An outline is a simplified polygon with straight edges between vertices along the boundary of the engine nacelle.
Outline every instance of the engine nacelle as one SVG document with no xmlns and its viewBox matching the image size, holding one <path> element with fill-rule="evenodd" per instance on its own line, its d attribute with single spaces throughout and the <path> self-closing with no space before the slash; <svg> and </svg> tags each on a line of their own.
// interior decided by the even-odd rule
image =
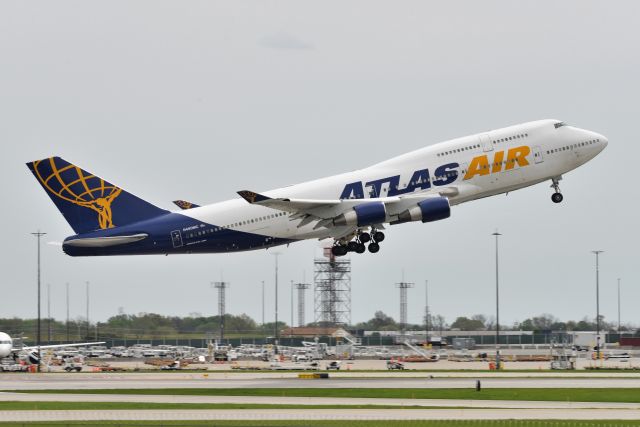
<svg viewBox="0 0 640 427">
<path fill-rule="evenodd" d="M 349 211 L 334 218 L 333 223 L 337 226 L 356 226 L 360 227 L 384 223 L 386 220 L 386 208 L 383 202 L 372 202 L 359 205 L 353 207 L 353 210 Z"/>
<path fill-rule="evenodd" d="M 450 209 L 449 200 L 445 197 L 434 197 L 432 198 L 428 198 L 418 203 L 414 206 L 402 212 L 398 216 L 398 220 L 393 222 L 393 224 L 397 224 L 412 221 L 432 222 L 444 219 L 450 217 Z"/>
</svg>

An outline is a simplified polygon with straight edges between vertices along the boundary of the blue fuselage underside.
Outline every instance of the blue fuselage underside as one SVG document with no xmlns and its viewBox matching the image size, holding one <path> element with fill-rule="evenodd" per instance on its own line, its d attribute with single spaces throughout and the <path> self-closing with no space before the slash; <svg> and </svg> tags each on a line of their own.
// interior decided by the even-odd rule
<svg viewBox="0 0 640 427">
<path fill-rule="evenodd" d="M 71 256 L 170 254 L 209 253 L 219 253 L 252 250 L 271 247 L 289 243 L 296 240 L 285 239 L 234 230 L 202 222 L 178 213 L 168 213 L 158 217 L 128 225 L 68 237 L 63 244 L 63 251 Z M 103 247 L 86 247 L 69 245 L 73 240 L 135 235 L 146 234 L 146 238 L 136 242 Z"/>
</svg>

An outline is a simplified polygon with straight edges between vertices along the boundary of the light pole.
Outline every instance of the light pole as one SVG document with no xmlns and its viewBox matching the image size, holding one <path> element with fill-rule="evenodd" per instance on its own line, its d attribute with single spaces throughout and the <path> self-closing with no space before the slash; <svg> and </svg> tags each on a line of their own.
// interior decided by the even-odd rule
<svg viewBox="0 0 640 427">
<path fill-rule="evenodd" d="M 497 230 L 491 235 L 495 236 L 495 270 L 496 292 L 496 369 L 500 369 L 499 335 L 500 333 L 499 316 L 499 250 L 499 237 L 501 235 Z"/>
<path fill-rule="evenodd" d="M 620 334 L 621 323 L 620 308 L 620 280 L 622 279 L 618 278 L 617 281 L 617 288 L 618 316 L 618 330 L 617 328 L 618 334 Z"/>
<path fill-rule="evenodd" d="M 69 314 L 70 316 L 69 307 L 69 284 L 67 281 L 66 286 L 66 341 L 69 342 L 70 340 L 70 331 Z"/>
<path fill-rule="evenodd" d="M 428 280 L 425 280 L 425 346 L 428 346 L 429 340 L 428 341 L 429 335 L 429 316 L 428 295 Z"/>
<path fill-rule="evenodd" d="M 51 304 L 51 284 L 47 282 L 47 298 L 48 296 L 47 305 L 47 322 L 48 332 L 47 336 L 48 338 L 47 340 L 50 345 L 51 343 L 52 328 L 51 325 L 51 310 L 50 312 Z"/>
<path fill-rule="evenodd" d="M 37 336 L 38 358 L 37 366 L 38 372 L 40 372 L 41 342 L 41 259 L 40 242 L 42 236 L 46 235 L 46 233 L 38 231 L 30 234 L 36 236 L 37 240 L 37 305 Z"/>
<path fill-rule="evenodd" d="M 87 321 L 86 328 L 86 338 L 88 341 L 89 337 L 89 328 L 90 330 L 89 321 L 89 289 L 90 285 L 89 281 L 86 281 L 86 323 Z"/>
<path fill-rule="evenodd" d="M 292 279 L 291 281 L 291 293 L 290 297 L 291 305 L 290 309 L 291 311 L 291 321 L 289 330 L 290 332 L 290 340 L 292 337 L 293 330 L 292 330 L 294 323 L 294 305 L 293 301 L 294 297 L 294 283 Z"/>
<path fill-rule="evenodd" d="M 597 312 L 596 317 L 596 329 L 597 329 L 596 333 L 597 353 L 596 351 L 597 360 L 600 360 L 601 343 L 600 342 L 600 324 L 599 301 L 599 254 L 605 251 L 600 250 L 596 250 L 591 252 L 596 255 L 596 308 Z"/>
<path fill-rule="evenodd" d="M 265 282 L 263 279 L 262 284 L 262 325 L 264 329 L 265 321 Z"/>
<path fill-rule="evenodd" d="M 278 324 L 278 258 L 281 253 L 273 253 L 275 260 L 275 313 L 274 338 L 275 336 L 274 342 L 274 346 L 275 354 L 278 354 L 278 343 L 279 339 Z"/>
</svg>

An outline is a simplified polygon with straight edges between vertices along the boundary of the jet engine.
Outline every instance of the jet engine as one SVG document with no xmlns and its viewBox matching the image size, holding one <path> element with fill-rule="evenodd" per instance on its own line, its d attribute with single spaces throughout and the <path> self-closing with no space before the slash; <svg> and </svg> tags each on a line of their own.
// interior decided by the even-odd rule
<svg viewBox="0 0 640 427">
<path fill-rule="evenodd" d="M 391 223 L 396 224 L 413 221 L 431 222 L 441 220 L 450 217 L 450 209 L 449 200 L 445 197 L 432 197 L 417 203 L 418 204 L 398 214 L 398 220 Z"/>
<path fill-rule="evenodd" d="M 353 207 L 353 209 L 338 216 L 333 219 L 334 226 L 355 226 L 362 227 L 371 225 L 385 223 L 387 214 L 385 204 L 381 202 L 372 202 L 359 205 Z"/>
</svg>

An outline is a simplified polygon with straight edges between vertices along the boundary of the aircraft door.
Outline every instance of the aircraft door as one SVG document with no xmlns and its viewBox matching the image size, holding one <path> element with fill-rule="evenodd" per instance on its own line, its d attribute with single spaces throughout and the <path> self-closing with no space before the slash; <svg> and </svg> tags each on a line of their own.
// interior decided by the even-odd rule
<svg viewBox="0 0 640 427">
<path fill-rule="evenodd" d="M 483 152 L 488 152 L 493 150 L 493 145 L 489 134 L 483 134 L 479 137 Z"/>
<path fill-rule="evenodd" d="M 541 148 L 540 146 L 535 146 L 531 148 L 534 154 L 534 163 L 536 164 L 541 163 L 544 161 Z"/>
<path fill-rule="evenodd" d="M 174 248 L 182 247 L 183 243 L 180 231 L 176 230 L 171 232 L 171 236 L 172 244 Z"/>
</svg>

